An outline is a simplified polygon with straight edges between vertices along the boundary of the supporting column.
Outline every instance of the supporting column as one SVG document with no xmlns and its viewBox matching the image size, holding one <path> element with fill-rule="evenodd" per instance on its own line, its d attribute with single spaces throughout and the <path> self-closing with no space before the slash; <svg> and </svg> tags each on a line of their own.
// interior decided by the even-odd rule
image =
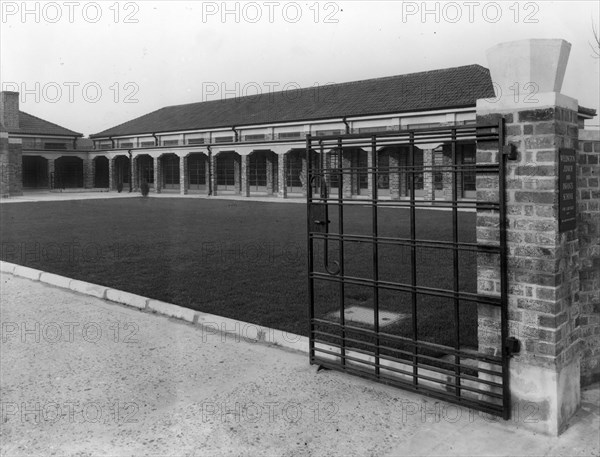
<svg viewBox="0 0 600 457">
<path fill-rule="evenodd" d="M 109 163 L 108 161 L 109 167 L 108 166 L 109 180 L 109 191 L 116 190 L 116 184 L 114 174 L 114 166 L 115 158 L 108 157 Z"/>
<path fill-rule="evenodd" d="M 399 152 L 395 150 L 390 150 L 389 157 L 389 169 L 390 167 L 389 175 L 390 197 L 392 199 L 396 199 L 396 200 L 400 198 L 400 173 L 398 168 L 399 166 Z"/>
<path fill-rule="evenodd" d="M 377 184 L 373 179 L 373 173 L 365 171 L 363 172 L 367 172 L 367 184 L 368 182 L 367 195 L 371 198 L 372 198 L 374 185 L 378 185 Z M 372 162 L 373 151 L 370 148 L 367 152 L 367 165 L 370 169 Z M 358 186 L 361 183 L 357 183 Z"/>
<path fill-rule="evenodd" d="M 267 162 L 266 168 L 267 192 L 269 194 L 274 194 L 274 169 L 275 165 L 274 160 L 272 153 L 268 153 L 266 158 Z"/>
<path fill-rule="evenodd" d="M 88 157 L 84 159 L 84 188 L 89 189 L 94 187 L 95 168 L 95 164 L 94 159 L 88 156 Z"/>
<path fill-rule="evenodd" d="M 322 170 L 327 192 L 327 197 L 331 196 L 331 153 L 329 152 L 323 151 L 324 156 L 323 159 L 323 170 Z"/>
<path fill-rule="evenodd" d="M 283 198 L 287 198 L 287 189 L 285 173 L 287 161 L 287 155 L 283 153 L 278 155 L 278 188 L 279 186 L 278 193 L 278 197 Z"/>
<path fill-rule="evenodd" d="M 301 158 L 301 172 L 300 177 L 302 189 L 302 194 L 305 198 L 307 195 L 307 178 L 308 174 L 307 165 L 307 160 L 304 154 Z"/>
<path fill-rule="evenodd" d="M 509 360 L 509 387 L 513 408 L 526 407 L 534 416 L 529 421 L 520 420 L 520 425 L 546 434 L 557 435 L 563 431 L 580 404 L 580 381 L 578 237 L 576 223 L 560 210 L 566 204 L 574 205 L 573 190 L 559 187 L 559 171 L 562 167 L 563 180 L 574 157 L 567 148 L 576 148 L 578 136 L 577 119 L 578 101 L 559 93 L 566 66 L 570 45 L 562 40 L 525 40 L 498 45 L 487 52 L 492 77 L 506 96 L 493 101 L 477 100 L 477 119 L 480 124 L 496 123 L 501 116 L 506 120 L 506 141 L 516 147 L 518 154 L 517 160 L 507 162 L 507 176 L 508 302 L 509 335 L 521 340 L 521 351 Z M 499 309 L 479 304 L 479 348 L 482 352 L 498 354 L 503 343 L 498 336 Z M 499 268 L 481 256 L 478 262 L 478 292 L 488 294 L 497 293 Z M 479 243 L 494 243 L 498 238 L 497 215 L 490 211 L 477 210 L 477 237 Z M 516 82 L 535 81 L 540 90 L 535 96 L 536 101 L 514 99 L 509 88 Z M 498 193 L 497 181 L 482 176 L 477 178 L 477 199 L 483 202 Z M 477 164 L 495 163 L 499 151 L 488 143 L 478 142 Z"/>
<path fill-rule="evenodd" d="M 154 176 L 154 192 L 157 193 L 161 193 L 161 182 L 162 176 L 161 171 L 161 162 L 159 157 L 153 157 L 153 164 L 154 170 L 153 168 Z"/>
<path fill-rule="evenodd" d="M 240 183 L 241 191 L 241 195 L 246 197 L 250 197 L 249 174 L 249 156 L 244 154 L 241 158 L 241 178 Z"/>
<path fill-rule="evenodd" d="M 131 171 L 131 177 L 132 191 L 138 191 L 140 187 L 138 171 L 137 157 L 133 156 L 132 155 L 130 163 Z"/>
<path fill-rule="evenodd" d="M 452 199 L 452 171 L 444 171 L 442 175 L 443 189 L 443 193 L 444 199 L 448 200 Z M 441 159 L 444 170 L 451 170 L 453 164 L 452 161 L 451 145 L 444 145 Z"/>
<path fill-rule="evenodd" d="M 211 188 L 212 186 L 214 190 L 214 187 L 212 182 L 211 184 L 211 171 L 212 165 L 211 161 L 208 156 L 205 156 L 205 173 L 206 193 L 207 195 L 211 195 Z M 214 191 L 213 189 L 213 194 L 214 196 Z"/>
<path fill-rule="evenodd" d="M 189 185 L 188 166 L 188 156 L 181 157 L 180 155 L 179 159 L 180 171 L 180 194 L 185 196 L 188 192 Z"/>
<path fill-rule="evenodd" d="M 234 163 L 235 163 L 234 170 L 234 187 L 235 191 L 237 194 L 241 194 L 242 189 L 241 174 L 241 160 L 240 156 L 239 156 L 235 158 Z"/>
<path fill-rule="evenodd" d="M 217 195 L 217 190 L 218 192 L 217 185 L 217 158 L 216 154 L 213 154 L 210 160 L 212 171 L 211 169 L 212 183 L 212 191 L 213 195 Z"/>
<path fill-rule="evenodd" d="M 352 166 L 352 155 L 355 153 L 352 151 L 343 151 L 341 161 L 342 161 L 341 168 L 346 169 L 343 171 L 342 178 L 343 194 L 344 198 L 351 198 L 353 194 L 353 188 L 354 174 L 350 170 Z"/>
<path fill-rule="evenodd" d="M 424 200 L 433 200 L 434 193 L 433 190 L 433 172 L 432 168 L 433 164 L 433 149 L 423 149 L 423 173 L 424 195 Z"/>
</svg>

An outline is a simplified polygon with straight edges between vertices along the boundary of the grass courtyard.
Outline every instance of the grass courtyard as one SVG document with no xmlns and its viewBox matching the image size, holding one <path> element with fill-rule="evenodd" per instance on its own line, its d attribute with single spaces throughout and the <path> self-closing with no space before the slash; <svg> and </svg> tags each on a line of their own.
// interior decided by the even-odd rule
<svg viewBox="0 0 600 457">
<path fill-rule="evenodd" d="M 306 207 L 301 204 L 196 199 L 144 198 L 10 204 L 0 206 L 3 260 L 127 291 L 202 311 L 304 335 L 308 334 L 306 218 Z M 420 297 L 418 316 L 420 338 L 450 344 L 454 333 L 452 300 Z M 417 281 L 420 285 L 452 289 L 452 250 L 418 248 L 417 253 Z M 410 249 L 403 247 L 380 248 L 379 275 L 382 280 L 410 281 Z M 426 210 L 417 212 L 417 233 L 420 239 L 451 240 L 451 212 Z M 370 277 L 372 269 L 372 247 L 364 242 L 346 246 L 346 275 Z M 408 236 L 410 227 L 407 210 L 380 209 L 379 222 L 380 234 L 384 236 Z M 345 233 L 370 233 L 370 209 L 359 206 L 345 210 Z M 461 303 L 461 343 L 473 346 L 476 340 L 476 313 L 473 305 Z M 476 259 L 473 254 L 461 253 L 459 263 L 461 290 L 475 292 Z M 321 284 L 317 287 L 316 310 L 323 316 L 338 308 L 338 288 Z M 380 295 L 381 309 L 410 314 L 410 295 L 382 291 Z M 349 285 L 344 295 L 349 306 L 372 307 L 372 289 Z M 459 240 L 474 241 L 474 213 L 459 213 Z M 393 325 L 385 331 L 410 336 L 412 322 L 409 318 Z M 323 254 L 321 247 L 317 246 L 317 269 Z M 333 228 L 336 224 L 335 215 L 331 215 Z M 332 244 L 332 259 L 337 254 Z"/>
</svg>

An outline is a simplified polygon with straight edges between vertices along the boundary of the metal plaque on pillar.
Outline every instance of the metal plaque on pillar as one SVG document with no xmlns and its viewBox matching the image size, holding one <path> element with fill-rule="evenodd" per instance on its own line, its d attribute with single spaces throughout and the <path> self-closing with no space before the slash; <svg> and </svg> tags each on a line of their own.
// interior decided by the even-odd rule
<svg viewBox="0 0 600 457">
<path fill-rule="evenodd" d="M 563 232 L 576 229 L 576 215 L 577 211 L 576 192 L 576 172 L 577 167 L 575 150 L 570 148 L 559 148 L 558 174 L 559 178 L 558 182 L 559 188 L 558 194 L 559 200 L 559 232 Z"/>
</svg>

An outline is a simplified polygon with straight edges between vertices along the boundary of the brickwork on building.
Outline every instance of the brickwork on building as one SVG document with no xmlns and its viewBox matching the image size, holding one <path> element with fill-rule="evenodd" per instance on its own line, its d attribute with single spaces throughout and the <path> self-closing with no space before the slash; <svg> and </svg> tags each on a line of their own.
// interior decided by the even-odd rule
<svg viewBox="0 0 600 457">
<path fill-rule="evenodd" d="M 241 180 L 240 178 L 241 195 L 246 197 L 250 197 L 249 174 L 249 156 L 245 155 L 241 157 Z"/>
<path fill-rule="evenodd" d="M 161 193 L 162 181 L 161 168 L 162 170 L 160 157 L 153 157 L 153 162 L 154 184 L 154 193 Z M 112 175 L 112 168 L 109 173 Z M 113 188 L 111 184 L 111 190 Z M 112 164 L 112 159 L 111 162 Z"/>
<path fill-rule="evenodd" d="M 279 154 L 278 157 L 278 174 L 277 178 L 278 182 L 278 191 L 277 195 L 281 198 L 287 198 L 287 190 L 285 172 L 288 159 L 288 154 Z"/>
<path fill-rule="evenodd" d="M 15 142 L 8 139 L 8 133 L 4 132 L 0 130 L 0 180 L 1 184 L 0 193 L 0 197 L 5 198 L 5 197 L 22 195 L 22 151 L 20 141 Z"/>
<path fill-rule="evenodd" d="M 579 298 L 581 309 L 578 323 L 581 332 L 582 348 L 581 373 L 581 384 L 584 386 L 600 380 L 600 182 L 600 132 L 596 131 L 592 132 L 580 131 L 578 154 L 578 225 L 579 235 L 580 287 Z"/>
<path fill-rule="evenodd" d="M 179 191 L 181 195 L 187 195 L 189 186 L 188 163 L 188 156 L 183 157 L 179 157 L 179 169 L 180 187 Z"/>
<path fill-rule="evenodd" d="M 48 159 L 47 165 L 47 169 L 48 177 L 47 179 L 48 187 L 51 188 L 54 186 L 54 181 L 55 163 L 55 159 Z"/>
<path fill-rule="evenodd" d="M 219 195 L 219 191 L 217 183 L 217 175 L 216 171 L 217 159 L 216 155 L 212 154 L 211 154 L 209 162 L 210 162 L 210 170 L 212 170 L 211 174 L 212 184 L 211 182 L 212 188 L 212 195 Z"/>
<path fill-rule="evenodd" d="M 268 153 L 266 159 L 266 190 L 268 194 L 273 194 L 276 188 L 274 183 L 276 176 L 276 157 L 273 153 Z"/>
<path fill-rule="evenodd" d="M 94 187 L 95 169 L 95 163 L 93 159 L 88 157 L 88 158 L 84 159 L 84 186 L 86 189 L 90 189 Z"/>
<path fill-rule="evenodd" d="M 139 177 L 138 166 L 138 161 L 136 157 L 133 157 L 130 163 L 131 169 L 132 191 L 139 191 L 140 187 Z"/>
</svg>

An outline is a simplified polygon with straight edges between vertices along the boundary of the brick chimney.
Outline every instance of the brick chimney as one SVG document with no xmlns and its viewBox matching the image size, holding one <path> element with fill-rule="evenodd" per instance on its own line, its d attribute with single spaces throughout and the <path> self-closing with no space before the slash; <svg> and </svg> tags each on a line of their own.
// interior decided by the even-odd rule
<svg viewBox="0 0 600 457">
<path fill-rule="evenodd" d="M 14 130 L 19 128 L 19 92 L 3 91 L 0 94 L 0 121 L 8 131 Z"/>
</svg>

